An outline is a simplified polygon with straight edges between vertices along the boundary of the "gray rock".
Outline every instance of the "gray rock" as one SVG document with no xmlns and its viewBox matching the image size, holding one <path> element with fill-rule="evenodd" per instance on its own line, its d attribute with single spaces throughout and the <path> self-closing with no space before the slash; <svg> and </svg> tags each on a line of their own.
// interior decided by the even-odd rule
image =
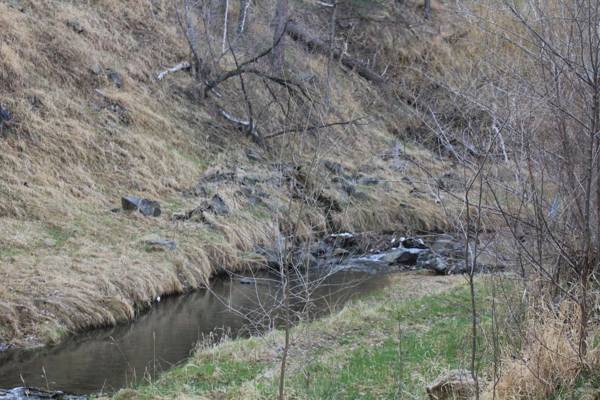
<svg viewBox="0 0 600 400">
<path fill-rule="evenodd" d="M 458 242 L 453 239 L 445 238 L 440 238 L 433 243 L 431 247 L 433 251 L 437 254 L 441 256 L 447 257 L 460 258 L 464 256 L 464 247 L 462 243 Z"/>
<path fill-rule="evenodd" d="M 397 248 L 386 252 L 382 254 L 381 260 L 391 265 L 416 265 L 419 255 L 426 250 L 416 249 Z"/>
<path fill-rule="evenodd" d="M 107 70 L 107 75 L 108 79 L 112 81 L 115 85 L 117 88 L 121 88 L 123 85 L 123 79 L 121 74 L 111 69 Z"/>
<path fill-rule="evenodd" d="M 219 194 L 215 194 L 211 199 L 206 210 L 218 215 L 227 215 L 230 213 L 230 209 L 224 200 Z"/>
<path fill-rule="evenodd" d="M 84 29 L 80 22 L 76 20 L 70 20 L 66 22 L 66 24 L 67 26 L 77 33 L 80 34 L 84 32 Z"/>
<path fill-rule="evenodd" d="M 11 123 L 12 119 L 13 118 L 11 113 L 1 104 L 0 105 L 0 126 L 8 125 Z"/>
<path fill-rule="evenodd" d="M 328 160 L 323 160 L 323 165 L 331 172 L 338 175 L 342 175 L 344 173 L 344 169 L 342 165 L 340 163 Z"/>
<path fill-rule="evenodd" d="M 9 0 L 8 3 L 9 7 L 10 7 L 17 10 L 21 12 L 25 12 L 25 7 L 23 4 L 22 0 Z"/>
<path fill-rule="evenodd" d="M 438 274 L 445 275 L 449 273 L 450 271 L 448 267 L 448 264 L 445 259 L 434 254 L 430 252 L 423 252 L 418 256 L 416 264 L 417 268 L 428 269 L 432 270 Z"/>
<path fill-rule="evenodd" d="M 142 239 L 143 243 L 148 246 L 150 250 L 154 251 L 175 250 L 177 246 L 175 240 L 161 238 L 155 235 L 149 235 Z"/>
<path fill-rule="evenodd" d="M 453 172 L 447 172 L 437 178 L 437 184 L 440 189 L 444 190 L 451 191 L 459 189 L 463 187 L 465 183 L 461 179 L 459 175 Z"/>
<path fill-rule="evenodd" d="M 431 400 L 447 400 L 451 399 L 458 400 L 464 400 L 472 398 L 475 394 L 475 383 L 469 371 L 461 369 L 462 370 L 452 370 L 439 377 L 431 384 L 427 386 L 426 390 L 428 395 Z"/>
<path fill-rule="evenodd" d="M 363 185 L 370 186 L 377 185 L 381 182 L 380 181 L 378 178 L 374 177 L 370 177 L 366 176 L 368 177 L 363 177 L 358 180 L 358 183 Z"/>
<path fill-rule="evenodd" d="M 422 239 L 418 238 L 404 238 L 401 243 L 403 247 L 413 249 L 428 249 L 428 248 L 425 244 Z"/>
<path fill-rule="evenodd" d="M 369 199 L 369 196 L 364 192 L 357 189 L 356 189 L 355 185 L 347 181 L 346 181 L 342 183 L 342 188 L 348 195 L 353 197 L 359 200 L 365 200 Z"/>
<path fill-rule="evenodd" d="M 156 201 L 151 200 L 142 198 L 135 196 L 126 196 L 121 198 L 122 208 L 127 211 L 138 211 L 145 216 L 150 216 L 157 217 L 161 215 L 160 204 Z"/>
<path fill-rule="evenodd" d="M 263 159 L 261 155 L 260 157 L 260 154 L 251 148 L 248 148 L 246 151 L 246 155 L 249 160 L 254 161 L 262 161 Z"/>
<path fill-rule="evenodd" d="M 87 397 L 66 394 L 60 391 L 48 391 L 39 389 L 20 387 L 8 390 L 0 389 L 0 400 L 46 400 L 50 399 L 57 400 L 85 400 Z"/>
<path fill-rule="evenodd" d="M 103 73 L 103 69 L 102 66 L 96 63 L 90 67 L 90 72 L 95 75 L 100 75 Z"/>
<path fill-rule="evenodd" d="M 207 173 L 203 174 L 199 180 L 199 184 L 208 183 L 213 183 L 225 181 L 235 181 L 236 177 L 236 171 L 214 171 Z"/>
</svg>

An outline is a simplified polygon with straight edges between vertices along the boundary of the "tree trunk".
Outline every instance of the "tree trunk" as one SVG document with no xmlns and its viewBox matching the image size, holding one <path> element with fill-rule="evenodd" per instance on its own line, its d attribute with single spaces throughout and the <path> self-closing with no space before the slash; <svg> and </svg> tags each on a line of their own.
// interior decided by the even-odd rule
<svg viewBox="0 0 600 400">
<path fill-rule="evenodd" d="M 273 32 L 273 39 L 274 47 L 272 53 L 272 64 L 275 74 L 279 75 L 283 75 L 283 71 L 285 60 L 285 42 L 284 37 L 288 15 L 288 0 L 277 0 L 275 15 L 272 22 Z"/>
<path fill-rule="evenodd" d="M 292 39 L 305 45 L 308 49 L 317 51 L 323 54 L 331 54 L 336 60 L 340 60 L 343 65 L 357 72 L 362 77 L 374 83 L 379 84 L 384 82 L 384 79 L 377 73 L 360 61 L 343 54 L 339 49 L 332 49 L 330 53 L 330 44 L 315 36 L 304 27 L 301 25 L 293 21 L 289 21 L 287 24 L 287 33 Z"/>
</svg>

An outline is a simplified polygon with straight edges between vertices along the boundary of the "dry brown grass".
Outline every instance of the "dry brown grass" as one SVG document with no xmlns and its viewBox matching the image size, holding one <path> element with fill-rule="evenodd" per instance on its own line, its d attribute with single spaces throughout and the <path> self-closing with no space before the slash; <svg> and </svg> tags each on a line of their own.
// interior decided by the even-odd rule
<svg viewBox="0 0 600 400">
<path fill-rule="evenodd" d="M 210 106 L 200 106 L 188 97 L 192 79 L 187 73 L 178 73 L 156 83 L 155 73 L 188 57 L 185 42 L 177 30 L 173 1 L 162 0 L 150 2 L 105 0 L 94 3 L 22 0 L 23 13 L 6 2 L 0 2 L 0 101 L 14 113 L 15 124 L 0 141 L 0 277 L 0 341 L 23 345 L 56 341 L 64 334 L 133 318 L 138 310 L 150 305 L 156 296 L 188 290 L 205 284 L 214 272 L 222 267 L 239 270 L 262 261 L 254 252 L 256 245 L 268 245 L 279 230 L 302 209 L 298 237 L 305 240 L 327 229 L 327 211 L 315 204 L 301 208 L 298 198 L 291 202 L 287 185 L 261 183 L 271 209 L 258 209 L 237 193 L 239 184 L 218 185 L 211 189 L 221 195 L 232 209 L 231 216 L 209 218 L 209 222 L 171 222 L 171 213 L 193 209 L 201 199 L 182 195 L 208 166 L 243 169 L 246 173 L 278 176 L 270 161 L 316 166 L 313 160 L 325 157 L 342 161 L 349 169 L 381 177 L 386 185 L 364 189 L 371 200 L 346 199 L 343 211 L 331 217 L 341 229 L 356 230 L 441 229 L 447 224 L 429 184 L 429 178 L 413 165 L 399 171 L 392 161 L 381 158 L 399 139 L 388 127 L 403 130 L 412 120 L 398 107 L 386 107 L 382 93 L 363 80 L 338 68 L 334 69 L 335 88 L 331 94 L 335 110 L 329 115 L 298 105 L 298 116 L 310 111 L 316 120 L 342 120 L 364 115 L 376 116 L 369 125 L 340 127 L 315 136 L 297 135 L 272 142 L 273 152 L 262 165 L 248 160 L 242 151 L 253 144 L 215 116 Z M 288 58 L 291 74 L 308 73 L 317 78 L 309 90 L 321 102 L 326 59 L 289 42 Z M 156 219 L 110 212 L 126 193 L 161 200 L 164 215 Z M 253 27 L 254 40 L 244 44 L 241 53 L 252 54 L 270 39 L 268 20 L 273 3 L 258 4 Z M 140 241 L 148 233 L 174 239 L 178 246 L 175 252 L 151 252 Z M 245 111 L 235 82 L 222 86 L 223 95 L 234 111 Z M 429 151 L 415 147 L 406 155 L 430 164 L 436 173 L 442 173 L 443 161 L 434 161 Z M 283 117 L 275 112 L 263 112 L 261 121 L 266 131 L 279 129 Z M 268 104 L 268 92 L 257 82 L 249 83 L 259 103 Z M 105 75 L 110 68 L 123 76 L 123 88 L 117 88 Z M 316 188 L 341 192 L 327 181 L 314 171 Z M 400 178 L 410 175 L 421 189 L 414 193 Z M 85 30 L 79 34 L 66 24 L 77 20 Z M 232 67 L 232 57 L 224 57 L 221 68 Z M 97 65 L 103 70 L 99 75 L 93 72 Z M 280 212 L 292 203 L 291 212 Z M 415 47 L 414 56 L 424 50 Z"/>
<path fill-rule="evenodd" d="M 572 302 L 564 301 L 557 313 L 539 305 L 532 306 L 527 317 L 528 327 L 523 339 L 523 349 L 518 358 L 508 357 L 503 366 L 499 382 L 496 388 L 498 399 L 545 399 L 552 395 L 557 389 L 568 390 L 572 389 L 581 373 L 585 371 L 593 371 L 600 367 L 600 352 L 598 348 L 591 348 L 582 359 L 578 351 L 578 334 L 577 330 L 578 306 Z M 598 332 L 591 332 L 591 337 L 595 336 Z"/>
</svg>

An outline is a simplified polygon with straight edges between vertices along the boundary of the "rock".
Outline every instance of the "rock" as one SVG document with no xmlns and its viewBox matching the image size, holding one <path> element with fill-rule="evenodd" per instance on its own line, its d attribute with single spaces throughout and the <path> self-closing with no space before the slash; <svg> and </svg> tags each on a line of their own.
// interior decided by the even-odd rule
<svg viewBox="0 0 600 400">
<path fill-rule="evenodd" d="M 200 184 L 205 183 L 214 183 L 224 181 L 235 181 L 236 177 L 236 171 L 222 171 L 213 169 L 206 172 L 200 177 L 199 182 Z"/>
<path fill-rule="evenodd" d="M 8 3 L 9 7 L 10 7 L 17 10 L 21 12 L 25 12 L 25 7 L 23 4 L 22 0 L 9 0 Z"/>
<path fill-rule="evenodd" d="M 252 277 L 241 277 L 239 280 L 240 283 L 243 284 L 247 284 L 252 285 L 256 284 L 256 279 Z"/>
<path fill-rule="evenodd" d="M 436 379 L 433 383 L 427 386 L 426 390 L 428 395 L 431 400 L 451 400 L 471 399 L 475 394 L 475 382 L 469 371 L 460 369 L 461 370 L 452 370 Z"/>
<path fill-rule="evenodd" d="M 416 264 L 417 268 L 428 269 L 432 270 L 438 274 L 443 275 L 449 274 L 448 264 L 445 259 L 436 255 L 431 252 L 427 251 L 420 254 L 417 258 Z"/>
<path fill-rule="evenodd" d="M 156 235 L 150 235 L 143 238 L 142 241 L 145 245 L 149 247 L 149 250 L 154 251 L 175 250 L 177 246 L 175 241 L 173 240 L 161 238 Z"/>
<path fill-rule="evenodd" d="M 332 249 L 339 248 L 350 250 L 355 250 L 357 246 L 357 242 L 355 237 L 352 233 L 346 232 L 331 234 L 329 237 L 325 238 L 325 244 L 330 246 Z"/>
<path fill-rule="evenodd" d="M 428 249 L 428 248 L 425 244 L 422 239 L 418 238 L 405 238 L 401 240 L 401 242 L 402 246 L 406 248 L 423 249 Z"/>
<path fill-rule="evenodd" d="M 30 96 L 28 96 L 28 100 L 33 109 L 39 109 L 43 107 L 44 105 L 42 101 L 38 96 L 34 95 Z"/>
<path fill-rule="evenodd" d="M 323 160 L 323 165 L 331 172 L 338 175 L 342 175 L 344 173 L 344 169 L 342 165 L 340 163 L 331 161 L 329 160 Z"/>
<path fill-rule="evenodd" d="M 156 201 L 145 199 L 135 196 L 126 196 L 121 198 L 122 208 L 127 211 L 138 211 L 145 216 L 150 216 L 157 217 L 161 215 L 160 204 Z"/>
<path fill-rule="evenodd" d="M 90 72 L 95 75 L 100 75 L 103 73 L 103 69 L 101 65 L 96 63 L 97 64 L 93 64 L 90 68 Z"/>
<path fill-rule="evenodd" d="M 45 400 L 49 399 L 60 400 L 86 400 L 85 396 L 68 395 L 60 391 L 48 391 L 39 389 L 20 387 L 8 390 L 0 389 L 0 400 Z"/>
<path fill-rule="evenodd" d="M 263 159 L 254 149 L 250 148 L 249 147 L 246 151 L 246 155 L 249 160 L 254 161 L 262 161 Z"/>
<path fill-rule="evenodd" d="M 208 211 L 213 213 L 217 215 L 226 215 L 230 213 L 230 209 L 224 200 L 219 194 L 215 194 L 208 203 L 206 203 L 200 208 L 203 208 L 203 211 Z"/>
<path fill-rule="evenodd" d="M 335 257 L 344 257 L 349 255 L 351 253 L 347 250 L 342 248 L 335 248 L 332 254 Z"/>
<path fill-rule="evenodd" d="M 0 129 L 11 124 L 12 120 L 12 115 L 1 103 L 0 105 Z"/>
<path fill-rule="evenodd" d="M 309 249 L 307 249 L 303 246 L 295 250 L 292 254 L 292 266 L 297 267 L 310 268 L 318 264 L 318 260 L 313 256 Z"/>
<path fill-rule="evenodd" d="M 123 85 L 123 80 L 122 75 L 115 71 L 111 69 L 110 69 L 108 70 L 107 71 L 107 75 L 108 79 L 112 81 L 115 85 L 117 88 L 121 88 Z"/>
<path fill-rule="evenodd" d="M 358 182 L 359 184 L 369 186 L 377 185 L 381 182 L 380 181 L 378 178 L 374 177 L 363 177 L 358 180 Z"/>
<path fill-rule="evenodd" d="M 386 252 L 382 255 L 381 260 L 391 265 L 395 265 L 399 264 L 404 265 L 416 265 L 418 257 L 421 253 L 426 250 L 416 249 L 397 248 Z"/>
<path fill-rule="evenodd" d="M 349 195 L 357 199 L 362 200 L 366 200 L 370 197 L 364 192 L 356 189 L 355 185 L 345 180 L 342 184 L 342 189 Z"/>
<path fill-rule="evenodd" d="M 449 259 L 464 259 L 465 251 L 464 244 L 453 239 L 442 238 L 436 240 L 431 247 L 434 253 L 442 257 Z"/>
<path fill-rule="evenodd" d="M 464 187 L 465 183 L 461 179 L 459 175 L 453 172 L 447 172 L 437 178 L 437 185 L 441 190 L 450 191 L 456 190 Z"/>
<path fill-rule="evenodd" d="M 11 345 L 4 343 L 0 342 L 0 352 L 6 351 L 10 349 L 11 347 Z"/>
<path fill-rule="evenodd" d="M 76 20 L 70 20 L 66 22 L 66 24 L 67 26 L 77 33 L 80 34 L 84 32 L 84 29 L 80 22 Z"/>
</svg>

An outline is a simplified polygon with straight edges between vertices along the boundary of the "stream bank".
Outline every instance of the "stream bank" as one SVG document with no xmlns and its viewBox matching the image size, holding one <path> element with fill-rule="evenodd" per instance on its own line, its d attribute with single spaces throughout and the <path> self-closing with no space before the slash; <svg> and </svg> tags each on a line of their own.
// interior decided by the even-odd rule
<svg viewBox="0 0 600 400">
<path fill-rule="evenodd" d="M 29 386 L 82 394 L 107 393 L 155 378 L 162 371 L 185 360 L 198 342 L 213 343 L 228 337 L 256 335 L 272 328 L 277 312 L 274 306 L 281 298 L 279 277 L 275 272 L 261 271 L 254 274 L 231 274 L 224 278 L 216 279 L 210 289 L 200 290 L 186 295 L 157 300 L 157 304 L 148 312 L 132 323 L 89 332 L 71 338 L 56 346 L 32 350 L 17 350 L 0 353 L 0 387 Z M 294 307 L 311 310 L 304 315 L 311 320 L 340 309 L 347 301 L 384 288 L 388 283 L 393 273 L 427 269 L 441 275 L 463 272 L 461 259 L 464 249 L 459 242 L 448 235 L 434 235 L 406 238 L 393 234 L 380 236 L 376 241 L 371 236 L 341 233 L 331 235 L 312 245 L 310 249 L 298 249 L 304 259 L 310 260 L 311 280 L 321 282 L 313 290 L 309 302 L 302 298 Z M 0 399 L 18 399 L 22 397 L 10 393 L 0 394 Z M 366 249 L 371 251 L 356 256 Z"/>
</svg>

